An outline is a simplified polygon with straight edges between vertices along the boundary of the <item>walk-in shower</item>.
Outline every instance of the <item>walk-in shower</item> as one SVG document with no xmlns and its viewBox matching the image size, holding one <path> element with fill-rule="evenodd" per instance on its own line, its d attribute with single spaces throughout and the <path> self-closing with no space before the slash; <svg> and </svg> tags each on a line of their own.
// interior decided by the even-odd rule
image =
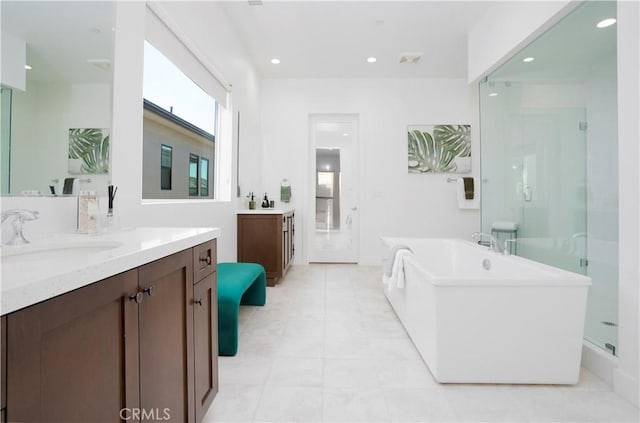
<svg viewBox="0 0 640 423">
<path fill-rule="evenodd" d="M 518 255 L 592 277 L 593 284 L 589 293 L 585 333 L 587 340 L 614 354 L 617 343 L 618 253 L 618 192 L 616 58 L 616 25 L 603 26 L 602 21 L 616 17 L 616 2 L 585 2 L 557 24 L 515 55 L 480 84 L 482 203 L 482 231 L 487 232 L 513 224 Z"/>
</svg>

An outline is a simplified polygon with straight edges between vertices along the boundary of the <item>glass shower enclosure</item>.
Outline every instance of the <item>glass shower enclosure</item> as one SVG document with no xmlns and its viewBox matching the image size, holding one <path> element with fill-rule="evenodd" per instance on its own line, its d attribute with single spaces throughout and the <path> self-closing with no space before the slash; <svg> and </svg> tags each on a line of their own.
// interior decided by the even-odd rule
<svg viewBox="0 0 640 423">
<path fill-rule="evenodd" d="M 502 235 L 496 228 L 515 227 L 516 255 L 592 277 L 587 310 L 585 336 L 587 340 L 614 354 L 617 345 L 618 211 L 616 57 L 616 25 L 599 29 L 598 22 L 616 15 L 615 2 L 586 2 L 516 55 L 480 83 L 481 166 L 482 180 L 482 231 Z"/>
</svg>

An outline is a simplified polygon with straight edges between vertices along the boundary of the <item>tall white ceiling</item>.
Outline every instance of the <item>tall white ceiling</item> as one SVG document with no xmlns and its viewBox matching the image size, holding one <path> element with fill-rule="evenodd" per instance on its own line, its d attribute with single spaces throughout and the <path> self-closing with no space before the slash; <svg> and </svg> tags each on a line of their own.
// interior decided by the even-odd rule
<svg viewBox="0 0 640 423">
<path fill-rule="evenodd" d="M 29 81 L 49 82 L 60 81 L 68 81 L 88 83 L 105 83 L 111 81 L 111 64 L 113 50 L 114 3 L 106 1 L 13 1 L 1 0 L 0 5 L 2 31 L 26 42 L 27 48 L 27 63 L 34 68 L 27 73 Z M 101 68 L 88 61 L 101 63 L 105 66 Z"/>
<path fill-rule="evenodd" d="M 262 6 L 250 6 L 246 0 L 222 3 L 226 13 L 241 35 L 262 77 L 301 78 L 366 77 L 426 77 L 465 78 L 467 70 L 467 33 L 476 20 L 491 6 L 492 2 L 476 1 L 276 1 L 265 0 Z M 416 65 L 398 64 L 402 53 L 423 53 L 423 59 Z M 372 64 L 365 62 L 369 56 L 377 57 L 377 62 Z M 282 61 L 274 66 L 270 61 L 275 56 Z"/>
</svg>

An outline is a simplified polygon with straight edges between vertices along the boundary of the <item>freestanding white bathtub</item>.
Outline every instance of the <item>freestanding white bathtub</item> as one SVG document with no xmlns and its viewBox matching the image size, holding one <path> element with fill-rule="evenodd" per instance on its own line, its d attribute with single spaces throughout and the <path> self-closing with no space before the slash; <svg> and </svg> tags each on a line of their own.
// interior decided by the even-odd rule
<svg viewBox="0 0 640 423">
<path fill-rule="evenodd" d="M 389 247 L 400 244 L 409 246 L 413 252 L 405 261 L 405 285 L 401 288 L 392 285 L 383 287 L 387 297 L 434 377 L 440 383 L 515 383 L 538 384 L 574 384 L 578 382 L 588 289 L 591 284 L 591 278 L 514 256 L 504 256 L 474 243 L 456 239 L 383 238 L 383 242 Z"/>
</svg>

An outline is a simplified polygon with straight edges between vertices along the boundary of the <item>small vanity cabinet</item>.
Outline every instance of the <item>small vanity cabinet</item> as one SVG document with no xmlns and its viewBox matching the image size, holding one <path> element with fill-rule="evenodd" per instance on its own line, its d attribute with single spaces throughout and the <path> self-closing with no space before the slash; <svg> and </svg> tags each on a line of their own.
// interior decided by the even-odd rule
<svg viewBox="0 0 640 423">
<path fill-rule="evenodd" d="M 6 415 L 8 421 L 35 422 L 61 421 L 72 422 L 137 420 L 134 416 L 138 413 L 152 421 L 200 422 L 217 392 L 217 338 L 216 241 L 212 240 L 4 316 L 7 324 L 7 389 L 2 391 L 3 399 L 6 391 Z"/>
<path fill-rule="evenodd" d="M 265 210 L 247 211 L 239 212 L 237 217 L 238 227 L 237 252 L 238 262 L 248 262 L 259 263 L 265 267 L 268 286 L 274 286 L 278 280 L 284 276 L 290 264 L 295 253 L 295 211 L 280 211 L 267 209 Z"/>
</svg>

